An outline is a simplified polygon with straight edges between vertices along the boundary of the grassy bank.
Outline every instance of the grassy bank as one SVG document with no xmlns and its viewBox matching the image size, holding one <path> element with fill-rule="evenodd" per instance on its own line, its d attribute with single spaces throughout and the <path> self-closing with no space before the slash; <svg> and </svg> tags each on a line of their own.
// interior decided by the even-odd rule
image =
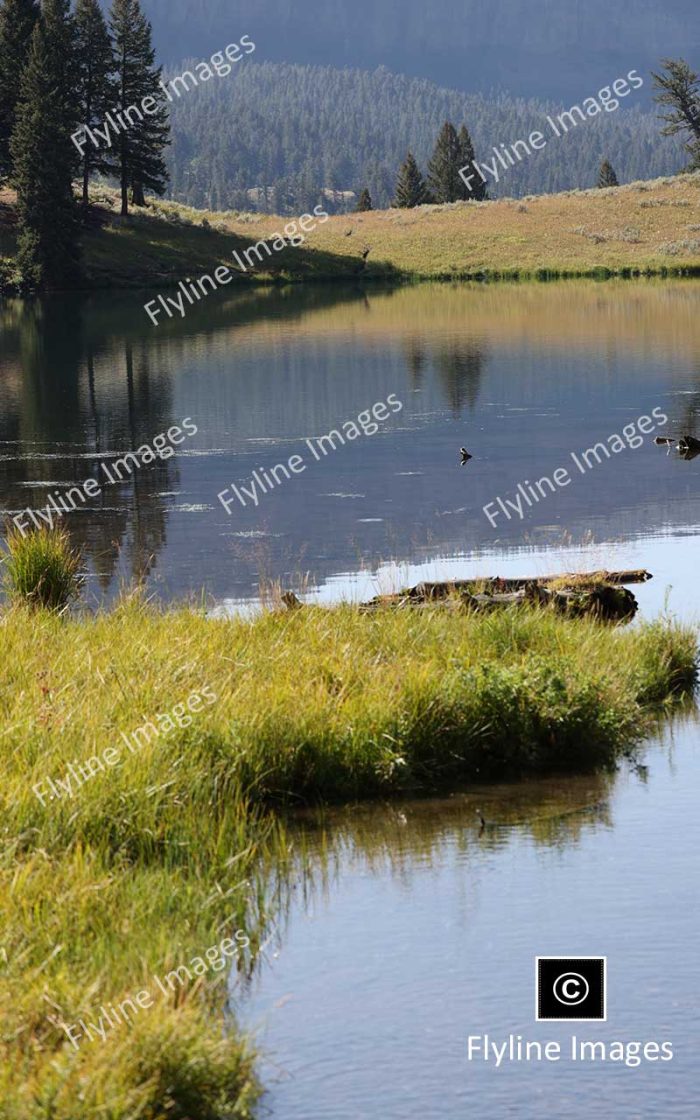
<svg viewBox="0 0 700 1120">
<path fill-rule="evenodd" d="M 581 190 L 480 203 L 460 203 L 336 216 L 309 233 L 304 245 L 275 253 L 254 271 L 236 278 L 235 283 L 354 278 L 377 280 L 479 278 L 498 279 L 700 274 L 700 177 L 698 173 L 604 189 Z M 256 214 L 207 212 L 159 201 L 126 220 L 119 218 L 116 193 L 105 188 L 95 193 L 95 205 L 83 243 L 88 287 L 131 287 L 163 289 L 182 279 L 212 273 L 221 264 L 231 265 L 233 251 L 243 252 L 295 219 Z M 14 198 L 7 190 L 0 193 L 0 280 L 8 289 L 14 282 Z"/>
<path fill-rule="evenodd" d="M 187 610 L 161 614 L 132 602 L 103 617 L 70 620 L 17 608 L 0 615 L 0 698 L 3 706 L 1 899 L 0 1012 L 2 1016 L 0 1092 L 5 1120 L 249 1117 L 257 1095 L 251 1052 L 233 1026 L 222 1034 L 226 971 L 188 982 L 100 1039 L 72 1048 L 60 1023 L 95 1022 L 100 1008 L 122 1001 L 239 930 L 246 930 L 254 953 L 289 886 L 273 872 L 288 855 L 281 808 L 319 799 L 338 801 L 431 788 L 448 781 L 561 769 L 578 771 L 611 762 L 646 731 L 655 706 L 693 684 L 696 652 L 694 634 L 680 627 L 653 625 L 623 631 L 527 610 L 472 617 L 427 610 L 362 615 L 350 608 L 267 614 L 253 622 L 213 620 Z M 121 748 L 120 760 L 100 770 L 93 762 L 109 748 Z M 70 767 L 84 779 L 64 792 Z M 154 732 L 134 737 L 150 721 Z"/>
</svg>

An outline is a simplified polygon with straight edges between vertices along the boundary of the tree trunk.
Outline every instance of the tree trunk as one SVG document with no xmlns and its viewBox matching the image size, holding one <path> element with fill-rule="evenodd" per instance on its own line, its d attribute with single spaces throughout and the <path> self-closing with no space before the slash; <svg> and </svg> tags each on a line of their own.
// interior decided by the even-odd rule
<svg viewBox="0 0 700 1120">
<path fill-rule="evenodd" d="M 121 216 L 128 216 L 129 211 L 128 208 L 128 178 L 124 159 L 122 158 L 121 191 Z"/>
</svg>

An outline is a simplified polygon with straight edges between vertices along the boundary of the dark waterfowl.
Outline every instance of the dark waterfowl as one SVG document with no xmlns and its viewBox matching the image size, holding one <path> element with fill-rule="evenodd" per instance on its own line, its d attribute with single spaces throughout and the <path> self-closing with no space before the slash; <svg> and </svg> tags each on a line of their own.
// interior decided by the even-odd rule
<svg viewBox="0 0 700 1120">
<path fill-rule="evenodd" d="M 671 447 L 675 445 L 675 448 L 681 458 L 686 461 L 692 460 L 700 454 L 700 440 L 688 435 L 678 437 L 663 437 L 659 436 L 655 437 L 654 441 L 656 445 L 667 445 L 667 454 L 670 453 Z"/>
<path fill-rule="evenodd" d="M 462 447 L 460 448 L 461 460 L 460 465 L 464 466 L 473 456 L 468 452 L 466 448 Z"/>
</svg>

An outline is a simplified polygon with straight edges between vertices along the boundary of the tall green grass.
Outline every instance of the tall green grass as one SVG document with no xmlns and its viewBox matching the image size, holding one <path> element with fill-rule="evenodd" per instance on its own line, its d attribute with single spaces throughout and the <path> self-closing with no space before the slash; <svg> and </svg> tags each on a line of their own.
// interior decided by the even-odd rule
<svg viewBox="0 0 700 1120">
<path fill-rule="evenodd" d="M 79 551 L 72 547 L 68 532 L 61 527 L 51 529 L 42 527 L 25 535 L 13 527 L 7 534 L 5 544 L 6 551 L 2 558 L 2 581 L 5 592 L 13 601 L 51 610 L 63 610 L 79 594 L 81 583 L 81 557 Z"/>
<path fill-rule="evenodd" d="M 0 1109 L 3 1120 L 124 1120 L 249 1118 L 257 1093 L 252 1052 L 231 1024 L 222 1032 L 225 982 L 199 983 L 163 1001 L 101 1042 L 74 1051 L 57 1022 L 93 1018 L 99 1005 L 123 999 L 242 927 L 257 949 L 290 887 L 282 873 L 289 850 L 280 809 L 314 800 L 343 800 L 435 787 L 450 781 L 608 765 L 643 734 L 653 717 L 653 707 L 694 684 L 696 644 L 693 632 L 670 624 L 620 630 L 527 609 L 466 617 L 438 610 L 361 614 L 350 607 L 266 613 L 256 620 L 213 620 L 191 611 L 160 612 L 132 599 L 110 613 L 87 619 L 13 608 L 0 615 L 0 803 L 5 841 L 0 856 L 0 914 L 6 962 L 0 958 Z M 100 753 L 159 713 L 169 713 L 206 685 L 218 698 L 184 725 L 157 737 L 109 771 L 96 773 L 69 797 L 41 802 L 31 788 Z"/>
</svg>

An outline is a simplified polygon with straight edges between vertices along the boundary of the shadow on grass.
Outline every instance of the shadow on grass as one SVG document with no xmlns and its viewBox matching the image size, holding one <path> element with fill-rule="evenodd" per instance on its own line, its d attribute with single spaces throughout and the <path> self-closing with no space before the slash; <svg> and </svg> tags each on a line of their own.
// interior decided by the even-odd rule
<svg viewBox="0 0 700 1120">
<path fill-rule="evenodd" d="M 396 280 L 403 276 L 400 270 L 389 264 L 372 264 L 366 261 L 362 246 L 354 253 L 337 254 L 303 245 L 273 251 L 274 236 L 251 233 L 250 238 L 181 220 L 146 214 L 132 214 L 126 220 L 112 214 L 104 224 L 89 223 L 83 239 L 86 274 L 92 287 L 176 287 L 179 281 L 213 274 L 218 267 L 228 266 L 233 274 L 233 280 L 221 288 L 230 290 L 254 282 L 278 283 L 311 280 L 350 280 L 354 278 Z"/>
</svg>

